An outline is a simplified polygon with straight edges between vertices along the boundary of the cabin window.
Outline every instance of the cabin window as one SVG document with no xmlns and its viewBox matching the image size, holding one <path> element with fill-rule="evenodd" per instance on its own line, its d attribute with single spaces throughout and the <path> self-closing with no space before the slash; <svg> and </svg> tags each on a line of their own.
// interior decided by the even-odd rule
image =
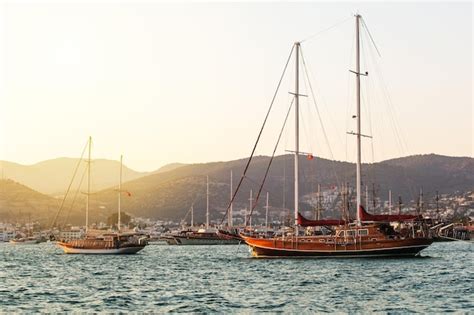
<svg viewBox="0 0 474 315">
<path fill-rule="evenodd" d="M 337 234 L 338 237 L 344 237 L 345 233 L 345 232 L 343 229 L 341 232 L 340 230 Z"/>
<path fill-rule="evenodd" d="M 325 239 L 320 239 L 319 242 L 324 243 L 325 243 Z"/>
<path fill-rule="evenodd" d="M 358 230 L 359 237 L 360 236 L 367 236 L 368 234 L 368 230 L 366 229 L 361 229 L 363 230 Z"/>
<path fill-rule="evenodd" d="M 345 231 L 347 232 L 347 236 L 355 236 L 356 235 L 356 231 L 354 230 L 347 230 L 349 231 Z"/>
</svg>

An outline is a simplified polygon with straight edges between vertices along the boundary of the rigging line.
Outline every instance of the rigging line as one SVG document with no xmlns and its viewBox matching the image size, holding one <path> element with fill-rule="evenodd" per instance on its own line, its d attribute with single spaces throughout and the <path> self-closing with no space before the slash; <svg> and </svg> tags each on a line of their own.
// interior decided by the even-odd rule
<svg viewBox="0 0 474 315">
<path fill-rule="evenodd" d="M 187 218 L 187 217 L 191 211 L 197 199 L 203 195 L 198 193 L 194 198 L 191 204 L 191 206 L 188 211 L 185 215 L 183 219 L 182 218 L 181 222 L 185 222 Z"/>
<path fill-rule="evenodd" d="M 404 134 L 401 129 L 396 118 L 399 116 L 397 111 L 396 111 L 390 96 L 387 85 L 384 80 L 380 66 L 374 57 L 373 57 L 376 73 L 381 83 L 381 90 L 385 99 L 387 103 L 387 107 L 391 115 L 389 115 L 391 119 L 395 133 L 395 135 L 398 139 L 400 147 L 401 152 L 399 153 L 403 154 L 403 151 L 410 151 Z"/>
<path fill-rule="evenodd" d="M 63 226 L 64 227 L 68 221 L 70 216 L 70 214 L 73 208 L 77 197 L 82 185 L 84 179 L 87 172 L 87 168 L 84 168 L 84 170 L 79 183 L 78 188 L 75 193 L 73 200 L 69 209 L 65 220 Z"/>
<path fill-rule="evenodd" d="M 376 74 L 380 79 L 381 82 L 384 83 L 381 75 L 380 66 L 379 66 L 376 58 L 374 57 L 373 52 L 370 48 L 369 50 L 368 50 L 372 58 Z M 366 36 L 368 36 L 372 42 L 374 48 L 380 57 L 380 54 L 367 26 L 364 20 L 362 19 L 365 28 L 367 32 L 366 31 Z M 396 127 L 394 124 L 395 137 L 399 138 L 399 136 L 397 133 Z M 388 93 L 383 85 L 382 90 L 385 94 L 389 94 Z M 400 149 L 403 146 L 400 140 L 401 139 L 397 139 L 398 142 L 399 140 Z M 388 103 L 390 98 L 386 96 L 388 95 L 384 95 L 387 100 Z M 391 123 L 393 123 L 392 120 Z"/>
<path fill-rule="evenodd" d="M 245 179 L 249 181 L 250 183 L 254 185 L 254 186 L 251 185 L 251 187 L 254 187 L 255 187 L 255 188 L 260 186 L 260 183 L 253 179 L 247 176 L 245 176 Z M 265 192 L 274 193 L 271 191 L 265 190 Z"/>
<path fill-rule="evenodd" d="M 379 56 L 380 58 L 381 56 L 381 55 L 375 42 L 372 36 L 366 23 L 364 18 L 362 16 L 362 23 L 373 45 Z"/>
<path fill-rule="evenodd" d="M 332 162 L 331 165 L 336 181 L 337 184 L 340 185 L 340 182 L 334 166 L 334 157 L 324 126 L 316 101 L 315 95 L 309 77 L 308 71 L 303 53 L 301 49 L 300 50 L 300 51 L 306 76 L 307 76 L 310 89 L 313 101 L 321 126 L 326 143 L 327 146 L 331 157 Z"/>
<path fill-rule="evenodd" d="M 320 35 L 342 24 L 343 24 L 349 20 L 353 19 L 352 14 L 351 16 L 337 23 L 314 34 L 300 41 L 300 43 L 302 43 L 311 40 Z"/>
<path fill-rule="evenodd" d="M 374 135 L 376 133 L 380 135 L 384 134 L 385 129 L 381 126 L 387 126 L 384 119 L 384 115 L 377 111 L 374 113 L 378 116 L 373 120 Z M 376 105 L 381 103 L 376 83 L 375 82 L 374 76 L 368 75 L 368 84 L 372 87 L 373 91 L 373 99 Z M 381 156 L 385 156 L 386 152 L 384 148 L 385 141 L 381 141 L 381 138 L 378 138 L 379 150 L 381 151 Z M 373 53 L 369 48 L 369 54 L 373 61 Z M 370 74 L 374 68 L 372 62 L 372 68 L 368 70 Z M 381 107 L 376 107 L 379 108 Z"/>
<path fill-rule="evenodd" d="M 251 162 L 261 136 L 272 108 L 285 74 L 292 55 L 294 50 L 295 45 L 293 45 L 290 52 L 285 65 L 281 76 L 275 91 L 273 97 L 266 115 L 253 148 L 250 156 L 247 162 L 246 166 L 237 186 L 229 203 L 220 224 L 222 225 L 224 221 L 228 214 L 230 207 L 234 200 L 246 174 Z"/>
<path fill-rule="evenodd" d="M 313 149 L 310 140 L 311 131 L 310 128 L 311 124 L 306 124 L 305 121 L 304 117 L 307 116 L 309 117 L 309 115 L 305 115 L 302 111 L 306 109 L 306 114 L 308 113 L 309 103 L 309 101 L 307 97 L 305 98 L 306 106 L 304 106 L 300 107 L 300 112 L 301 122 L 303 129 L 307 147 L 311 151 L 309 152 L 313 152 Z M 308 91 L 306 78 L 303 75 L 303 79 L 304 87 L 305 87 L 304 91 Z"/>
<path fill-rule="evenodd" d="M 51 225 L 51 231 L 54 226 L 60 213 L 61 212 L 64 205 L 66 199 L 73 183 L 74 179 L 76 175 L 80 165 L 83 160 L 84 155 L 86 150 L 88 146 L 89 140 L 88 140 L 85 145 L 80 158 L 73 173 L 73 175 L 69 184 L 68 188 L 64 197 L 61 203 L 60 207 L 56 213 Z"/>
<path fill-rule="evenodd" d="M 284 159 L 283 177 L 283 184 L 282 182 L 283 189 L 282 206 L 283 209 L 287 208 L 286 207 L 286 174 L 287 160 L 287 156 L 285 155 L 283 155 Z"/>
<path fill-rule="evenodd" d="M 277 141 L 274 148 L 273 152 L 266 169 L 265 174 L 260 186 L 251 210 L 248 216 L 249 220 L 251 217 L 253 212 L 257 205 L 267 177 L 274 158 L 276 152 L 282 135 L 285 128 L 286 124 L 288 118 L 295 99 L 296 98 L 293 98 L 288 109 L 282 128 L 280 131 Z M 247 222 L 249 221 L 248 219 Z"/>
<path fill-rule="evenodd" d="M 181 221 L 182 222 L 179 222 L 184 224 L 187 218 L 187 217 L 191 211 L 193 206 L 194 206 L 194 201 L 191 206 L 188 210 L 184 217 Z"/>
<path fill-rule="evenodd" d="M 310 140 L 312 134 L 317 134 L 318 131 L 312 132 L 311 124 L 305 124 L 304 116 L 310 117 L 311 112 L 309 111 L 310 107 L 310 102 L 308 97 L 305 98 L 306 106 L 303 107 L 306 111 L 307 115 L 303 115 L 303 113 L 300 115 L 302 122 L 303 127 L 305 134 L 307 145 L 311 154 L 315 155 L 315 151 L 311 141 Z M 310 163 L 310 169 L 309 176 L 306 171 L 302 173 L 303 181 L 305 182 L 309 181 L 311 185 L 311 192 L 315 191 L 314 190 L 314 173 L 313 169 L 314 163 Z M 308 78 L 303 75 L 304 91 L 308 91 Z M 320 148 L 323 146 L 319 146 L 319 143 L 317 137 L 314 138 L 315 142 L 316 148 Z"/>
<path fill-rule="evenodd" d="M 399 152 L 400 155 L 403 155 L 403 142 L 397 128 L 396 123 L 394 119 L 395 114 L 390 106 L 390 100 L 388 96 L 388 93 L 384 85 L 383 79 L 381 75 L 381 70 L 380 72 L 379 66 L 375 58 L 374 58 L 372 50 L 368 50 L 371 54 L 372 59 L 374 63 L 375 74 L 381 83 L 380 88 L 382 93 L 385 100 L 384 105 L 386 105 L 388 112 L 389 120 L 389 124 L 391 127 L 396 140 L 398 146 L 397 148 Z"/>
<path fill-rule="evenodd" d="M 371 177 L 373 183 L 376 179 L 375 172 L 373 165 L 375 160 L 374 147 L 374 136 L 372 122 L 371 104 L 370 99 L 369 88 L 370 80 L 367 80 L 364 85 L 365 89 L 365 97 L 362 93 L 362 98 L 367 117 L 370 134 L 373 138 L 370 138 L 371 160 L 372 166 L 370 169 L 369 177 Z M 363 62 L 365 69 L 369 70 L 367 59 L 368 59 L 367 47 L 364 44 L 365 41 L 361 41 L 362 52 L 364 57 Z"/>
<path fill-rule="evenodd" d="M 399 153 L 403 156 L 404 150 L 409 151 L 406 141 L 396 118 L 397 114 L 395 110 L 389 94 L 388 89 L 384 81 L 381 71 L 380 66 L 377 62 L 376 58 L 374 58 L 372 50 L 368 50 L 371 54 L 372 59 L 374 63 L 375 72 L 381 83 L 381 89 L 383 96 L 385 99 L 384 105 L 385 103 L 389 112 L 389 121 L 393 131 L 398 144 Z M 412 198 L 412 199 L 416 199 L 417 192 L 412 181 L 408 176 L 406 169 L 403 169 L 402 174 L 405 180 L 408 191 Z"/>
<path fill-rule="evenodd" d="M 328 119 L 332 127 L 333 126 L 334 126 L 335 134 L 336 134 L 337 142 L 342 146 L 344 145 L 342 139 L 341 139 L 339 130 L 332 115 L 330 110 L 328 108 L 327 103 L 324 98 L 324 97 L 321 92 L 319 95 L 320 100 L 321 99 L 318 104 L 322 104 L 321 109 L 325 109 L 327 113 Z M 316 77 L 312 71 L 309 62 L 306 61 L 306 68 L 308 81 L 311 82 L 311 78 L 315 84 L 315 91 L 318 88 L 317 83 Z M 313 98 L 315 102 L 315 93 Z M 302 51 L 302 49 L 299 50 Z"/>
<path fill-rule="evenodd" d="M 351 85 L 352 75 L 348 70 L 347 75 L 347 91 L 346 110 L 345 133 L 344 131 L 345 139 L 345 161 L 349 161 L 349 141 L 348 143 L 349 135 L 347 132 L 349 131 L 349 123 L 353 121 L 351 117 L 353 116 L 349 114 L 352 109 L 352 103 L 353 97 L 351 93 Z M 352 40 L 348 65 L 348 69 L 352 69 L 352 62 L 355 50 L 355 42 L 356 38 L 355 34 L 355 30 L 354 28 L 352 36 L 351 35 Z M 344 182 L 348 182 L 349 180 L 347 172 L 344 177 Z M 355 156 L 355 154 L 351 154 L 351 156 Z"/>
<path fill-rule="evenodd" d="M 309 148 L 309 152 L 310 152 L 314 155 L 315 155 L 315 151 L 313 147 L 312 143 L 310 140 L 310 135 L 312 134 L 311 123 L 307 126 L 304 119 L 305 115 L 301 114 L 300 116 L 302 121 L 303 128 L 305 135 L 308 148 Z M 306 106 L 307 114 L 309 118 L 311 113 L 309 110 L 310 100 L 309 102 L 309 97 L 305 97 Z M 303 76 L 303 80 L 305 91 L 309 91 L 308 86 L 308 81 L 309 79 L 305 76 Z M 315 145 L 316 148 L 320 148 L 323 147 L 319 145 L 318 137 L 314 137 Z M 306 179 L 306 175 L 304 171 L 302 175 Z M 315 134 L 317 134 L 317 132 L 315 129 Z M 320 153 L 320 155 L 322 151 L 321 149 Z M 309 128 L 309 133 L 308 130 L 308 126 Z M 300 50 L 301 52 L 301 47 Z"/>
</svg>

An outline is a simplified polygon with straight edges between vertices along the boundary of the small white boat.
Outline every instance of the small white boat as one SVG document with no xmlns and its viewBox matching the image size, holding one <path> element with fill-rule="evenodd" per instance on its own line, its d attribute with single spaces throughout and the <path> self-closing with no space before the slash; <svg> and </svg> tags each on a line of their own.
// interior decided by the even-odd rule
<svg viewBox="0 0 474 315">
<path fill-rule="evenodd" d="M 41 239 L 40 239 L 33 237 L 27 237 L 23 238 L 18 238 L 12 239 L 8 242 L 15 245 L 26 245 L 37 244 L 41 243 Z"/>
</svg>

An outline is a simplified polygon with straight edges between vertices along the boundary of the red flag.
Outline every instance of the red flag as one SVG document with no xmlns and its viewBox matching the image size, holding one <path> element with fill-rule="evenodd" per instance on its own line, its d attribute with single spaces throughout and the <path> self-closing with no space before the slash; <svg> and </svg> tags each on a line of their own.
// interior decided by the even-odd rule
<svg viewBox="0 0 474 315">
<path fill-rule="evenodd" d="M 308 154 L 307 157 L 308 160 L 312 160 L 314 158 L 312 154 Z"/>
<path fill-rule="evenodd" d="M 131 197 L 131 193 L 128 191 L 126 191 L 127 196 L 130 197 Z"/>
</svg>

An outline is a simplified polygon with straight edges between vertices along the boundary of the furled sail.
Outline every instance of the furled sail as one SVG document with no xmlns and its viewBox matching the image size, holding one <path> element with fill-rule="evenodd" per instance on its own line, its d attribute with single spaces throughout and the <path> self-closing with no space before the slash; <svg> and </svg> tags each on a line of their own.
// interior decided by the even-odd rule
<svg viewBox="0 0 474 315">
<path fill-rule="evenodd" d="M 297 220 L 298 224 L 299 225 L 303 227 L 318 226 L 329 226 L 344 225 L 346 221 L 342 220 L 335 219 L 315 220 L 310 220 L 303 217 L 299 212 Z"/>
<path fill-rule="evenodd" d="M 422 219 L 422 216 L 414 215 L 374 215 L 369 213 L 365 210 L 363 206 L 360 206 L 359 211 L 359 216 L 361 221 L 366 221 L 385 222 L 406 221 L 410 221 L 418 219 Z"/>
</svg>

